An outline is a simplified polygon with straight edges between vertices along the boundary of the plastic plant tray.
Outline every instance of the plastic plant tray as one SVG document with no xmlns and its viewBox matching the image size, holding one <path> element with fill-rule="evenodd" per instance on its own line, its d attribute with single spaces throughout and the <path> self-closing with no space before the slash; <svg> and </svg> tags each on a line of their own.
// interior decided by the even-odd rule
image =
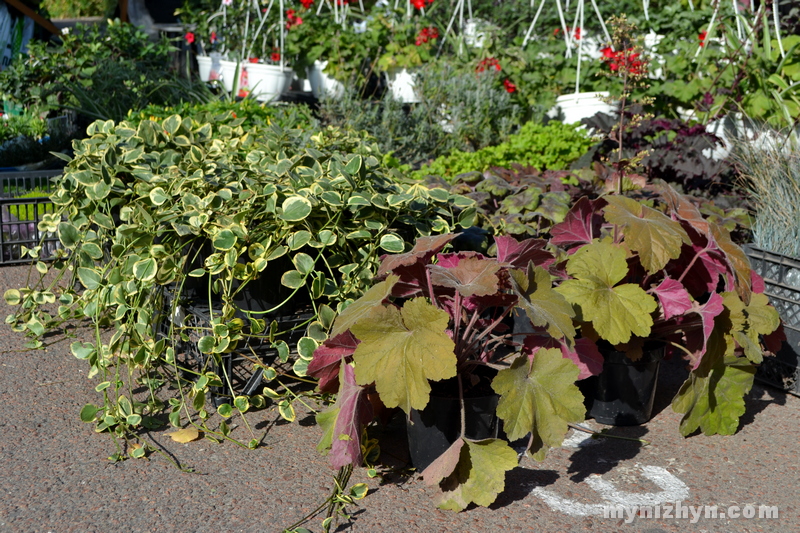
<svg viewBox="0 0 800 533">
<path fill-rule="evenodd" d="M 765 357 L 756 375 L 758 380 L 796 395 L 800 395 L 800 259 L 795 258 L 761 249 L 752 245 L 747 245 L 745 249 L 754 270 L 765 280 L 765 293 L 769 298 L 771 303 L 777 310 L 782 320 L 787 339 L 782 348 L 774 357 Z"/>
<path fill-rule="evenodd" d="M 23 247 L 30 249 L 42 243 L 42 248 L 39 259 L 44 260 L 52 259 L 54 251 L 61 247 L 58 237 L 55 233 L 39 232 L 38 225 L 44 214 L 54 212 L 55 207 L 48 197 L 52 188 L 51 178 L 62 174 L 61 169 L 52 171 L 0 172 L 0 264 L 11 264 L 28 263 L 33 260 L 27 255 L 23 257 Z"/>
</svg>

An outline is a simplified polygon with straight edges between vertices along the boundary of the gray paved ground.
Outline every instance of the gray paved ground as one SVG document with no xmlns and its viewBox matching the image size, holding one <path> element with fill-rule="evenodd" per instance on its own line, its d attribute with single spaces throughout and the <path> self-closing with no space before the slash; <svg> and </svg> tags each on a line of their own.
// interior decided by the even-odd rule
<svg viewBox="0 0 800 533">
<path fill-rule="evenodd" d="M 183 474 L 159 457 L 112 464 L 105 459 L 115 451 L 111 440 L 78 420 L 80 406 L 96 400 L 93 381 L 86 379 L 86 367 L 69 353 L 69 342 L 58 342 L 44 351 L 21 351 L 22 339 L 2 323 L 0 335 L 0 532 L 173 532 L 213 531 L 277 532 L 317 506 L 330 490 L 333 473 L 315 450 L 320 429 L 309 423 L 280 424 L 274 411 L 261 411 L 249 419 L 260 428 L 270 427 L 262 448 L 251 452 L 229 444 L 217 445 L 206 440 L 177 445 L 158 431 L 149 437 L 181 462 L 198 470 L 196 474 Z M 800 532 L 800 428 L 800 399 L 757 385 L 749 398 L 743 426 L 735 436 L 681 438 L 677 430 L 679 418 L 667 405 L 683 374 L 679 364 L 665 364 L 654 419 L 644 426 L 612 430 L 621 435 L 641 437 L 653 442 L 649 448 L 618 440 L 591 441 L 592 445 L 568 446 L 552 451 L 544 462 L 535 464 L 525 458 L 507 477 L 507 489 L 491 508 L 475 508 L 458 514 L 435 510 L 429 489 L 413 479 L 403 482 L 392 477 L 382 484 L 357 471 L 352 481 L 366 481 L 372 489 L 349 523 L 343 523 L 339 530 L 371 532 L 559 531 L 712 532 Z M 590 513 L 606 502 L 667 501 L 680 496 L 683 506 L 717 505 L 722 512 L 735 505 L 747 512 L 747 505 L 778 506 L 779 519 L 714 518 L 656 519 L 638 518 L 632 524 Z M 23 267 L 0 267 L 1 289 L 19 286 L 26 271 Z M 402 433 L 388 429 L 383 448 L 403 456 Z M 315 532 L 321 531 L 318 519 L 305 526 Z M 234 430 L 245 439 L 243 427 Z M 4 318 L 9 309 L 0 303 Z M 88 340 L 88 330 L 77 333 Z"/>
</svg>

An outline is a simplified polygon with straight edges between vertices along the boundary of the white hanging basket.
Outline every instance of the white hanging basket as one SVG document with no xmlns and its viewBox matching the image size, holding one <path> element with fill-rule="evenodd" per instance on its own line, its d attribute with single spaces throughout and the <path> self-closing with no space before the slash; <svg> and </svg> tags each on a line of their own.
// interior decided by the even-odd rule
<svg viewBox="0 0 800 533">
<path fill-rule="evenodd" d="M 421 101 L 421 97 L 416 84 L 417 73 L 405 68 L 400 69 L 392 68 L 387 73 L 388 88 L 393 98 L 405 103 L 417 103 Z"/>
<path fill-rule="evenodd" d="M 221 55 L 217 52 L 213 52 L 209 55 L 199 55 L 196 57 L 198 65 L 198 69 L 199 77 L 202 82 L 207 82 L 220 79 L 221 75 L 221 67 L 220 63 L 221 59 Z"/>
<path fill-rule="evenodd" d="M 560 109 L 565 124 L 571 124 L 579 122 L 585 118 L 589 118 L 600 112 L 614 116 L 618 113 L 617 106 L 608 103 L 601 98 L 609 98 L 609 93 L 604 91 L 599 92 L 591 92 L 570 94 L 557 97 L 556 102 L 556 108 Z"/>
<path fill-rule="evenodd" d="M 247 75 L 243 77 L 242 89 L 250 90 L 251 95 L 261 102 L 268 102 L 274 100 L 290 88 L 293 77 L 293 72 L 291 68 L 274 65 L 269 65 L 258 63 L 249 63 L 244 65 L 244 71 Z"/>
<path fill-rule="evenodd" d="M 237 64 L 235 61 L 225 60 L 220 60 L 220 77 L 223 83 L 225 90 L 230 93 L 233 89 L 237 68 Z"/>
<path fill-rule="evenodd" d="M 322 61 L 318 60 L 312 65 L 307 68 L 307 77 L 310 84 L 313 95 L 318 99 L 325 97 L 340 98 L 344 95 L 344 85 L 337 80 L 325 74 L 324 71 L 329 61 Z"/>
</svg>

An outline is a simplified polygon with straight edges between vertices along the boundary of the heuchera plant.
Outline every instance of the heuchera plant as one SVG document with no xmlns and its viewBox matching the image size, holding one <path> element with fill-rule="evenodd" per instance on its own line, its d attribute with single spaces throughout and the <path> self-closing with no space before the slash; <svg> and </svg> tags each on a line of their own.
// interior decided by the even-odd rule
<svg viewBox="0 0 800 533">
<path fill-rule="evenodd" d="M 567 249 L 566 279 L 555 289 L 574 306 L 581 337 L 596 340 L 605 340 L 633 360 L 639 359 L 646 340 L 659 340 L 667 343 L 669 352 L 683 356 L 688 362 L 691 373 L 672 402 L 673 410 L 685 414 L 679 426 L 684 437 L 700 429 L 706 434 L 733 434 L 745 409 L 744 396 L 751 388 L 756 368 L 764 355 L 759 338 L 763 335 L 770 351 L 775 352 L 782 332 L 777 311 L 769 305 L 762 280 L 751 268 L 744 251 L 731 240 L 729 231 L 709 218 L 704 218 L 695 204 L 663 182 L 641 191 L 651 196 L 638 200 L 613 193 L 595 200 L 581 199 L 571 209 L 564 222 L 552 227 L 550 243 Z"/>
<path fill-rule="evenodd" d="M 518 465 L 517 452 L 501 439 L 473 440 L 464 435 L 463 397 L 475 379 L 476 369 L 489 366 L 498 370 L 490 385 L 500 397 L 497 412 L 511 441 L 528 436 L 528 453 L 541 461 L 550 447 L 560 445 L 570 423 L 584 420 L 583 398 L 574 381 L 599 372 L 603 363 L 593 343 L 586 339 L 576 340 L 571 305 L 553 289 L 550 269 L 555 265 L 555 257 L 545 249 L 546 240 L 527 239 L 520 242 L 511 237 L 496 238 L 496 258 L 474 252 L 440 253 L 455 235 L 419 238 L 411 252 L 383 257 L 377 284 L 345 310 L 334 323 L 330 339 L 317 349 L 307 371 L 318 378 L 321 391 L 338 391 L 337 403 L 317 417 L 325 432 L 318 449 L 329 450 L 330 461 L 335 468 L 362 462 L 362 431 L 374 416 L 368 395 L 375 391 L 386 408 L 400 407 L 405 413 L 426 408 L 431 394 L 431 382 L 457 377 L 462 401 L 461 436 L 422 473 L 427 483 L 442 487 L 440 507 L 459 511 L 471 503 L 490 505 L 504 486 L 505 472 Z M 518 336 L 503 321 L 518 306 L 531 321 L 529 333 Z"/>
</svg>

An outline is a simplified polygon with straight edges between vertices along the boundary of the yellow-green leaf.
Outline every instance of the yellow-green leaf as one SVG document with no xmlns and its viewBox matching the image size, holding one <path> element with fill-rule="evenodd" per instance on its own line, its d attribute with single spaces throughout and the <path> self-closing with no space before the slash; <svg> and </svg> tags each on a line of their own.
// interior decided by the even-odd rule
<svg viewBox="0 0 800 533">
<path fill-rule="evenodd" d="M 532 263 L 528 266 L 527 274 L 520 270 L 512 270 L 511 274 L 515 291 L 519 297 L 518 305 L 526 314 L 533 324 L 538 327 L 545 327 L 550 335 L 555 338 L 565 338 L 570 345 L 573 341 L 575 334 L 572 318 L 575 314 L 572 308 L 562 295 L 553 290 L 550 274 L 542 267 L 534 267 Z"/>
<path fill-rule="evenodd" d="M 399 276 L 389 275 L 385 280 L 374 285 L 364 294 L 357 300 L 347 307 L 335 320 L 331 333 L 332 338 L 348 330 L 361 319 L 370 315 L 373 309 L 382 306 L 382 302 L 390 295 L 393 287 L 399 279 Z"/>
<path fill-rule="evenodd" d="M 627 343 L 633 335 L 645 338 L 649 335 L 653 322 L 651 314 L 658 307 L 655 298 L 648 294 L 638 285 L 630 283 L 615 286 L 628 272 L 625 251 L 614 244 L 596 242 L 582 248 L 570 257 L 567 264 L 567 272 L 575 278 L 563 282 L 556 290 L 566 298 L 570 303 L 579 307 L 584 322 L 591 322 L 598 334 L 612 344 Z"/>
<path fill-rule="evenodd" d="M 444 491 L 438 508 L 456 511 L 464 510 L 471 502 L 483 506 L 490 506 L 505 486 L 505 473 L 518 465 L 517 453 L 505 441 L 498 439 L 489 439 L 481 441 L 473 441 L 464 439 L 465 446 L 461 446 L 459 460 L 454 472 L 440 483 Z"/>
<path fill-rule="evenodd" d="M 682 244 L 691 242 L 688 236 L 678 221 L 673 220 L 664 214 L 633 199 L 623 196 L 609 195 L 605 198 L 608 203 L 604 210 L 606 220 L 610 223 L 622 226 L 626 245 L 632 250 L 638 253 L 642 264 L 648 272 L 652 273 L 663 269 L 670 259 L 675 259 L 680 256 Z"/>
<path fill-rule="evenodd" d="M 563 356 L 560 349 L 539 349 L 530 363 L 527 356 L 519 356 L 509 368 L 500 371 L 493 381 L 492 388 L 501 395 L 496 414 L 504 421 L 504 429 L 510 440 L 521 438 L 529 433 L 533 435 L 532 446 L 528 451 L 538 460 L 543 460 L 548 448 L 560 446 L 567 431 L 569 422 L 583 422 L 585 414 L 584 399 L 575 383 L 580 372 L 576 364 Z"/>
<path fill-rule="evenodd" d="M 359 385 L 367 385 L 374 382 L 381 399 L 387 407 L 400 407 L 408 414 L 412 408 L 422 409 L 428 404 L 430 389 L 429 380 L 440 380 L 454 377 L 456 373 L 456 359 L 453 340 L 445 333 L 450 316 L 444 311 L 435 307 L 421 297 L 406 302 L 401 310 L 391 306 L 375 308 L 369 316 L 365 317 L 351 328 L 352 333 L 361 341 L 354 354 L 356 380 Z"/>
</svg>

